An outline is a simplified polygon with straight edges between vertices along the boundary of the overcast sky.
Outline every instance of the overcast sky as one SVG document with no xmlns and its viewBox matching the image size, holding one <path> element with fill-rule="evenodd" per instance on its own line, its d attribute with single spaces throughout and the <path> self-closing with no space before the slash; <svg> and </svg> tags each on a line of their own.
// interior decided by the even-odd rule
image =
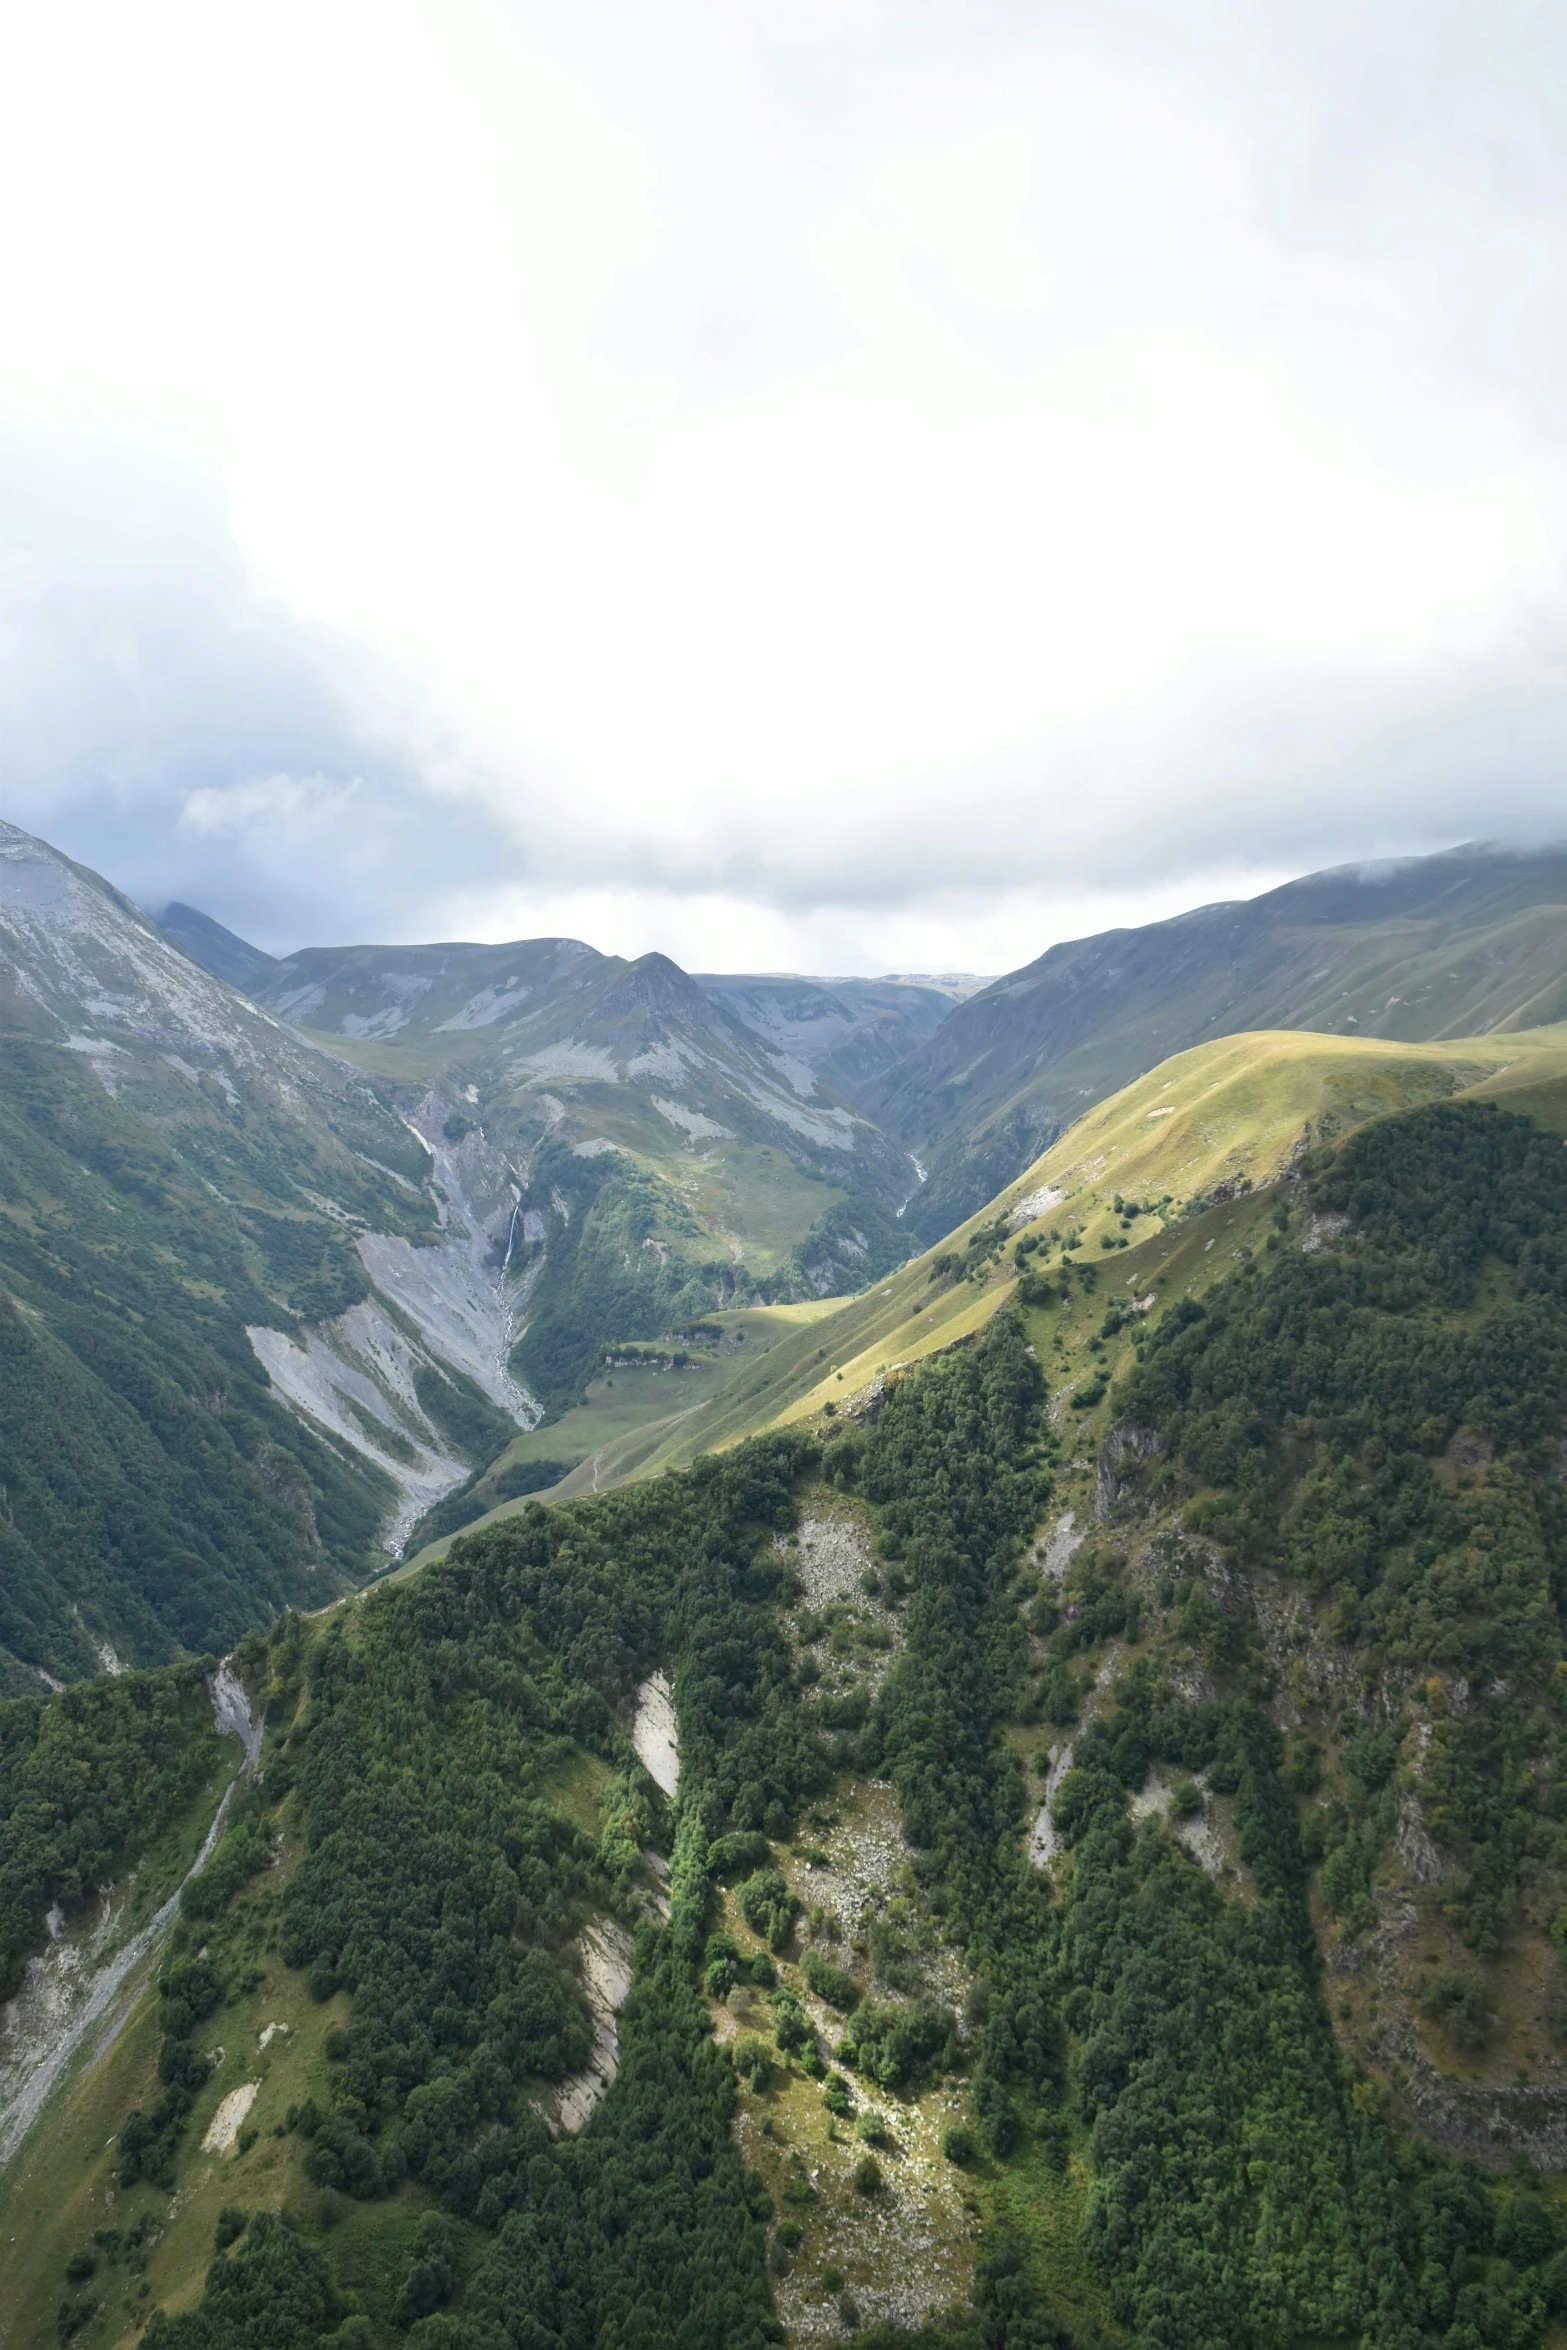
<svg viewBox="0 0 1567 2350">
<path fill-rule="evenodd" d="M 0 756 L 4 808 L 153 905 L 185 896 L 265 945 L 560 932 L 702 968 L 1008 969 L 1062 937 L 1260 888 L 1311 866 L 1487 838 L 1566 836 L 1567 15 L 1518 0 L 1312 0 L 1172 8 L 1166 0 L 589 0 L 51 4 L 8 12 L 0 47 Z"/>
</svg>

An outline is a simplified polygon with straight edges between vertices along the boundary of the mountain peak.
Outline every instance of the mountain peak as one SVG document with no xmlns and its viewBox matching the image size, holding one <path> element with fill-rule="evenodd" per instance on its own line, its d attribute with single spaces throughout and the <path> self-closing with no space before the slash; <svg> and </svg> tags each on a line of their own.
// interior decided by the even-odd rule
<svg viewBox="0 0 1567 2350">
<path fill-rule="evenodd" d="M 250 992 L 278 968 L 278 959 L 260 950 L 195 907 L 174 900 L 166 906 L 158 920 L 165 935 L 191 960 L 214 976 L 244 992 Z"/>
</svg>

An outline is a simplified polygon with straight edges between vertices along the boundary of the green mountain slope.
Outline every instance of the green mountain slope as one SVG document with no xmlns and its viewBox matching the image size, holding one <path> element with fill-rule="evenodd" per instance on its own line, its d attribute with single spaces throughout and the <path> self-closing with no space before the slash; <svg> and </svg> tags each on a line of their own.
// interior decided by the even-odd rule
<svg viewBox="0 0 1567 2350">
<path fill-rule="evenodd" d="M 1346 868 L 1306 877 L 1248 902 L 1208 907 L 1166 922 L 1062 944 L 963 1003 L 924 1045 L 865 1091 L 864 1107 L 925 1164 L 929 1180 L 907 1215 L 922 1238 L 931 1242 L 978 1207 L 1086 1109 L 1167 1056 L 1219 1035 L 1283 1027 L 1419 1041 L 1538 1026 L 1567 1017 L 1567 851 L 1524 854 L 1468 848 L 1392 865 Z"/>
<path fill-rule="evenodd" d="M 896 1213 L 916 1181 L 908 1160 L 856 1111 L 826 1070 L 833 1038 L 862 1032 L 877 1010 L 851 1005 L 820 1016 L 811 1052 L 803 1051 L 804 1014 L 782 1041 L 759 1033 L 662 955 L 627 963 L 568 940 L 508 945 L 309 950 L 275 967 L 257 999 L 387 1085 L 435 1154 L 442 1183 L 469 1133 L 490 1164 L 488 1236 L 516 1286 L 514 1372 L 552 1419 L 576 1405 L 610 1348 L 649 1341 L 715 1310 L 843 1292 L 905 1260 L 913 1243 Z"/>
<path fill-rule="evenodd" d="M 534 1414 L 485 1351 L 486 1314 L 505 1347 L 504 1315 L 429 1185 L 430 1151 L 362 1073 L 299 1040 L 190 962 L 110 886 L 15 828 L 0 828 L 0 1677 L 8 1687 L 222 1646 L 284 1605 L 319 1604 L 382 1563 L 386 1528 L 412 1519 Z"/>
<path fill-rule="evenodd" d="M 1557 1028 L 1423 1046 L 1285 1032 L 1223 1039 L 1174 1057 L 1087 1115 L 1000 1194 L 934 1249 L 869 1291 L 775 1337 L 764 1355 L 737 1362 L 714 1393 L 689 1389 L 692 1407 L 642 1435 L 617 1437 L 560 1491 L 658 1473 L 771 1426 L 855 1405 L 880 1379 L 968 1337 L 1011 1300 L 1024 1268 L 1037 1273 L 1071 1255 L 1139 1295 L 1157 1280 L 1162 1298 L 1199 1293 L 1224 1267 L 1210 1252 L 1213 1231 L 1232 1222 L 1231 1209 L 1204 1223 L 1204 1204 L 1251 1197 L 1297 1161 L 1303 1148 L 1347 1133 L 1370 1119 L 1460 1092 L 1515 1101 L 1532 1116 L 1567 1129 L 1567 1030 Z M 515 1447 L 519 1457 L 545 1449 L 543 1435 Z M 501 1515 L 527 1506 L 520 1500 L 496 1505 Z M 677 1373 L 663 1392 L 682 1393 Z"/>
<path fill-rule="evenodd" d="M 1567 2006 L 1566 1593 L 1567 1167 L 1561 1132 L 1507 1104 L 1567 1107 L 1557 1038 L 1509 1095 L 1429 1093 L 1432 1052 L 1358 1063 L 1385 1087 L 1380 1110 L 1293 1158 L 1288 1180 L 1215 1199 L 1158 1235 L 1029 1268 L 979 1334 L 861 1400 L 676 1474 L 495 1523 L 409 1579 L 248 1645 L 240 1661 L 268 1716 L 262 1773 L 144 2004 L 102 2062 L 64 2091 L 0 2184 L 0 2236 L 16 2238 L 20 2290 L 0 2312 L 3 2350 L 146 2335 L 172 2350 L 418 2342 L 490 2350 L 621 2340 L 698 2349 L 846 2336 L 870 2350 L 1306 2349 L 1324 2343 L 1542 2350 L 1567 2310 Z"/>
</svg>

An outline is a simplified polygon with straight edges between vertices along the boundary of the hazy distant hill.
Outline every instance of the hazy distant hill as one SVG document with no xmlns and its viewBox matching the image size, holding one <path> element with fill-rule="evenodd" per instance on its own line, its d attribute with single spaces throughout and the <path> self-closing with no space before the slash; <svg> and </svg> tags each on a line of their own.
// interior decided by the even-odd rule
<svg viewBox="0 0 1567 2350">
<path fill-rule="evenodd" d="M 431 1041 L 499 1030 L 509 1048 L 521 1037 L 535 1050 L 560 1041 L 555 1031 L 598 1018 L 604 979 L 614 972 L 644 968 L 665 974 L 664 1015 L 701 1033 L 714 1025 L 683 986 L 693 986 L 720 1011 L 729 1049 L 752 1061 L 760 1048 L 763 1082 L 769 1090 L 782 1077 L 790 1094 L 810 1098 L 819 1080 L 850 1103 L 867 1084 L 926 1040 L 954 1007 L 989 982 L 971 975 L 822 978 L 788 973 L 686 975 L 665 956 L 645 956 L 634 966 L 572 940 L 305 949 L 283 960 L 263 953 L 199 910 L 176 902 L 164 909 L 161 927 L 192 959 L 297 1025 L 361 1041 Z"/>
<path fill-rule="evenodd" d="M 930 978 L 815 978 L 792 974 L 732 975 L 697 974 L 698 984 L 781 1054 L 798 1058 L 836 1082 L 856 1103 L 877 1077 L 924 1042 L 959 1003 L 988 982 L 965 974 Z"/>
<path fill-rule="evenodd" d="M 964 1002 L 910 1055 L 864 1091 L 864 1107 L 925 1164 L 930 1178 L 906 1217 L 925 1239 L 934 1239 L 983 1203 L 1084 1110 L 1169 1055 L 1208 1038 L 1254 1029 L 1290 1028 L 1424 1040 L 1536 1026 L 1567 1015 L 1567 849 L 1521 854 L 1470 846 L 1434 857 L 1312 874 L 1248 902 L 1219 904 L 1164 922 L 1063 943 Z"/>
<path fill-rule="evenodd" d="M 654 1151 L 739 1140 L 769 1142 L 829 1183 L 900 1201 L 913 1181 L 905 1155 L 885 1143 L 877 1127 L 850 1109 L 844 1089 L 820 1074 L 816 1053 L 777 1043 L 739 1017 L 720 991 L 697 981 L 660 953 L 626 961 L 572 939 L 540 939 L 490 946 L 461 943 L 309 949 L 275 963 L 255 984 L 255 999 L 278 1018 L 353 1047 L 389 1047 L 390 1054 L 365 1056 L 384 1068 L 476 1083 L 482 1099 L 531 1097 L 540 1127 L 560 1122 L 603 1136 L 603 1117 L 631 1116 Z"/>
</svg>

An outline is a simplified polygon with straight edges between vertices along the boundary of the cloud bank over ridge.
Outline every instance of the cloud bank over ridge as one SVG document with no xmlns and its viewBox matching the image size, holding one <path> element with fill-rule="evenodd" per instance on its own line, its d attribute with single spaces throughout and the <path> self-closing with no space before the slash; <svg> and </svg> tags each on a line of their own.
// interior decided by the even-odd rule
<svg viewBox="0 0 1567 2350">
<path fill-rule="evenodd" d="M 1129 0 L 1100 9 L 678 4 L 629 16 L 606 5 L 289 6 L 245 22 L 165 0 L 137 16 L 71 1 L 24 29 L 0 102 L 0 199 L 29 232 L 0 242 L 0 702 L 8 809 L 151 904 L 184 896 L 273 949 L 332 938 L 569 932 L 710 967 L 1008 967 L 1059 936 L 1249 890 L 1317 863 L 1564 832 L 1566 29 L 1522 4 L 1443 11 L 1259 5 L 1183 20 Z"/>
</svg>

